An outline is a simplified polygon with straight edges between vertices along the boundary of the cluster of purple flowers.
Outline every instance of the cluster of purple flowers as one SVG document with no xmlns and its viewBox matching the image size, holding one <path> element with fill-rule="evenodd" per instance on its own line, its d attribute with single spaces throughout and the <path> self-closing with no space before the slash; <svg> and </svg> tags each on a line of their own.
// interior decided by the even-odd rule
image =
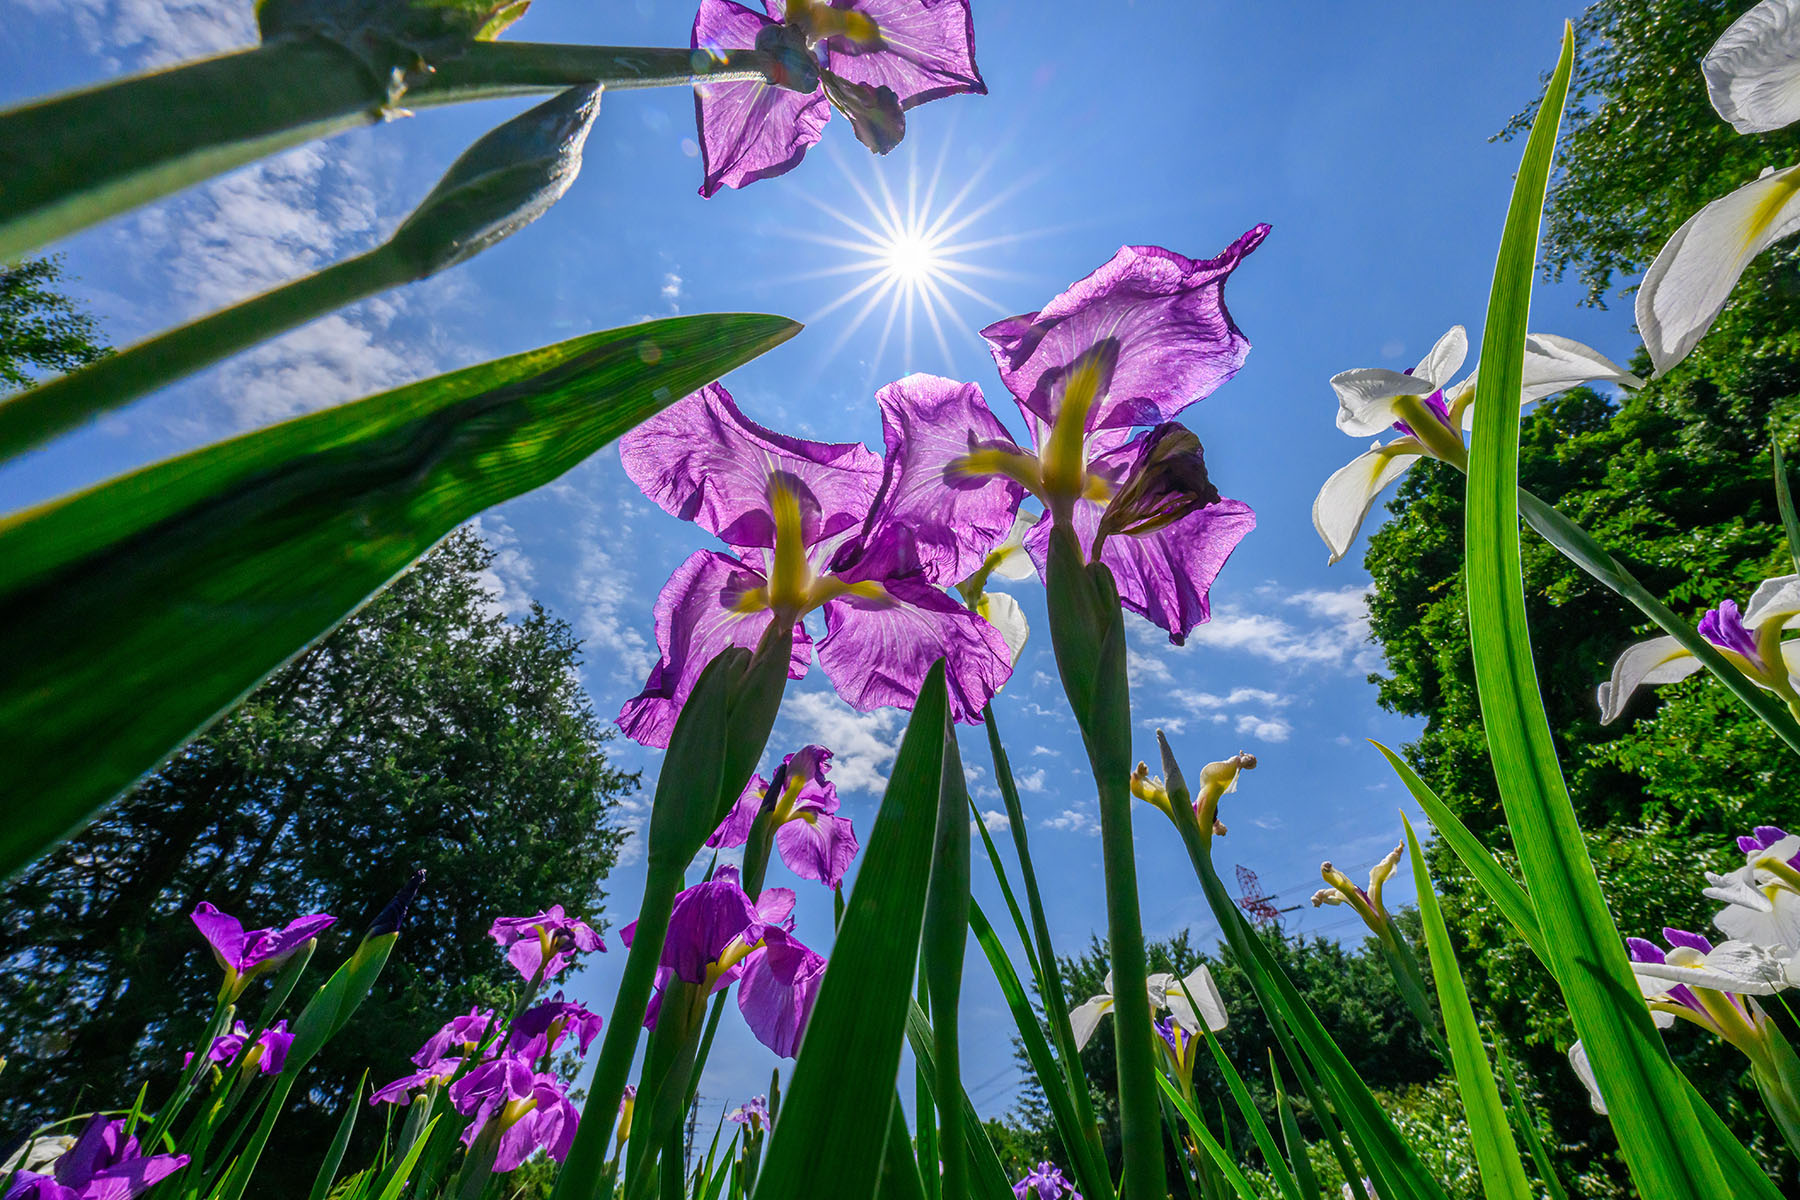
<svg viewBox="0 0 1800 1200">
<path fill-rule="evenodd" d="M 569 1099 L 565 1082 L 552 1068 L 554 1055 L 572 1035 L 578 1054 L 585 1056 L 601 1029 L 602 1018 L 560 993 L 523 1011 L 507 1026 L 492 1009 L 475 1008 L 446 1022 L 412 1057 L 417 1069 L 374 1092 L 369 1103 L 410 1103 L 415 1096 L 428 1097 L 447 1084 L 447 1097 L 456 1112 L 469 1119 L 461 1140 L 468 1147 L 485 1133 L 495 1138 L 494 1172 L 514 1171 L 539 1149 L 561 1162 L 572 1145 L 581 1114 Z M 577 954 L 606 948 L 594 929 L 555 906 L 532 916 L 496 919 L 489 932 L 533 991 L 566 970 Z"/>
<path fill-rule="evenodd" d="M 143 1155 L 136 1137 L 126 1133 L 126 1121 L 96 1114 L 90 1117 L 72 1146 L 56 1159 L 48 1175 L 21 1168 L 13 1175 L 3 1200 L 130 1200 L 188 1164 L 188 1155 Z"/>
<path fill-rule="evenodd" d="M 929 666 L 944 658 L 954 718 L 971 724 L 1012 671 L 1012 653 L 998 630 L 946 592 L 979 572 L 1012 529 L 1027 495 L 1044 507 L 1024 534 L 1024 547 L 1043 572 L 1053 523 L 1072 526 L 1084 554 L 1111 567 L 1123 602 L 1180 641 L 1209 615 L 1207 589 L 1256 517 L 1246 504 L 1221 497 L 1208 480 L 1199 440 L 1173 418 L 1236 374 L 1250 348 L 1224 305 L 1224 282 L 1269 231 L 1259 224 L 1214 259 L 1193 260 L 1157 247 L 1129 247 L 1038 311 L 1001 321 L 982 332 L 1029 431 L 1029 449 L 1013 438 L 988 408 L 978 385 L 915 373 L 878 391 L 885 451 L 879 458 L 859 443 L 829 444 L 788 437 L 751 422 L 718 383 L 682 399 L 620 440 L 621 461 L 633 481 L 665 511 L 702 526 L 728 549 L 697 551 L 675 570 L 654 606 L 659 657 L 641 693 L 624 704 L 618 725 L 642 745 L 666 746 L 680 708 L 707 662 L 729 647 L 755 648 L 779 621 L 794 631 L 788 677 L 803 678 L 816 650 L 802 619 L 823 610 L 817 658 L 841 696 L 862 712 L 888 704 L 910 709 Z"/>
<path fill-rule="evenodd" d="M 758 819 L 766 814 L 773 827 L 774 844 L 784 863 L 798 876 L 836 889 L 859 849 L 851 820 L 837 815 L 839 803 L 835 785 L 826 778 L 833 752 L 810 744 L 785 759 L 770 781 L 756 774 L 720 827 L 707 839 L 707 846 L 718 848 L 746 845 Z"/>
<path fill-rule="evenodd" d="M 1074 1186 L 1053 1163 L 1040 1162 L 1012 1186 L 1015 1200 L 1083 1200 Z"/>
<path fill-rule="evenodd" d="M 806 56 L 812 69 L 802 82 L 798 72 L 786 72 L 776 83 L 703 83 L 696 86 L 696 110 L 704 173 L 701 195 L 710 197 L 722 187 L 738 188 L 791 170 L 820 139 L 834 107 L 846 116 L 860 142 L 883 155 L 904 137 L 905 111 L 921 103 L 959 93 L 985 94 L 986 87 L 975 64 L 970 0 L 764 0 L 762 13 L 729 0 L 702 0 L 692 31 L 692 47 L 715 54 L 753 48 Z"/>
</svg>

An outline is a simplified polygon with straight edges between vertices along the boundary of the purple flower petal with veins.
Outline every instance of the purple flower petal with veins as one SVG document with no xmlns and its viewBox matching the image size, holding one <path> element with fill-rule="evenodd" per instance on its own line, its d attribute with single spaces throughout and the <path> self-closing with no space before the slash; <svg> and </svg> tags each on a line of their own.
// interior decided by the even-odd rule
<svg viewBox="0 0 1800 1200">
<path fill-rule="evenodd" d="M 738 1004 L 748 1026 L 763 1044 L 783 1058 L 796 1055 L 826 967 L 825 960 L 783 931 L 771 928 L 765 931 L 763 947 L 749 955 L 738 991 Z"/>
<path fill-rule="evenodd" d="M 469 1052 L 486 1039 L 495 1019 L 495 1010 L 472 1006 L 468 1013 L 453 1017 L 425 1042 L 412 1058 L 415 1065 L 425 1068 L 437 1063 L 454 1051 L 459 1055 Z"/>
<path fill-rule="evenodd" d="M 1244 234 L 1215 259 L 1193 260 L 1157 246 L 1123 247 L 1109 262 L 1037 311 L 998 322 L 983 330 L 1003 380 L 1023 408 L 1044 422 L 1054 421 L 1054 400 L 1066 370 L 1106 339 L 1117 345 L 1109 388 L 1088 416 L 1087 430 L 1149 425 L 1173 419 L 1182 409 L 1212 393 L 1239 370 L 1251 348 L 1224 305 L 1224 284 L 1236 266 L 1266 238 L 1270 226 L 1261 223 Z"/>
<path fill-rule="evenodd" d="M 1143 537 L 1110 536 L 1102 546 L 1101 560 L 1112 570 L 1123 605 L 1169 633 L 1171 642 L 1180 645 L 1193 628 L 1211 618 L 1208 590 L 1239 541 L 1255 527 L 1255 513 L 1239 500 L 1223 499 Z M 1079 543 L 1090 547 L 1103 507 L 1094 501 L 1077 502 L 1071 518 Z M 1047 568 L 1050 522 L 1046 517 L 1027 533 L 1024 546 L 1042 572 Z"/>
<path fill-rule="evenodd" d="M 430 1084 L 447 1081 L 461 1067 L 463 1059 L 458 1058 L 445 1058 L 397 1079 L 374 1092 L 370 1097 L 369 1104 L 388 1103 L 404 1104 L 410 1103 L 414 1093 L 422 1090 Z"/>
<path fill-rule="evenodd" d="M 83 1127 L 74 1144 L 56 1160 L 49 1175 L 18 1169 L 8 1180 L 7 1200 L 130 1200 L 188 1164 L 189 1155 L 142 1155 L 137 1138 L 125 1134 L 125 1121 L 95 1113 Z"/>
<path fill-rule="evenodd" d="M 777 474 L 794 493 L 800 505 L 802 544 L 810 549 L 857 531 L 863 525 L 883 482 L 883 461 L 860 443 L 825 443 L 789 437 L 763 427 L 742 414 L 724 386 L 714 383 L 674 404 L 620 438 L 620 464 L 645 495 L 671 515 L 691 521 L 739 551 L 773 548 L 776 530 L 770 510 L 770 477 Z M 744 555 L 757 570 L 767 570 L 760 556 Z"/>
<path fill-rule="evenodd" d="M 874 23 L 876 36 L 860 40 L 842 33 L 825 38 L 832 70 L 844 78 L 873 87 L 889 86 L 905 108 L 959 93 L 986 94 L 987 90 L 974 60 L 974 38 L 969 0 L 840 0 L 833 7 L 856 12 Z M 784 0 L 766 0 L 770 16 L 781 18 L 787 10 Z"/>
<path fill-rule="evenodd" d="M 643 745 L 666 748 L 679 712 L 707 664 L 719 653 L 734 646 L 754 650 L 772 621 L 770 611 L 743 613 L 735 607 L 737 597 L 766 583 L 764 577 L 740 560 L 718 551 L 697 551 L 675 570 L 659 595 L 655 607 L 656 638 L 661 655 L 641 692 L 624 704 L 617 721 L 624 734 Z M 812 645 L 802 626 L 795 624 L 789 679 L 803 678 L 812 657 Z"/>
<path fill-rule="evenodd" d="M 534 1062 L 555 1051 L 569 1034 L 575 1034 L 580 1055 L 585 1055 L 602 1028 L 602 1018 L 578 1002 L 567 1001 L 559 990 L 552 999 L 536 1005 L 519 1016 L 508 1031 L 507 1049 Z"/>
<path fill-rule="evenodd" d="M 678 895 L 668 925 L 660 965 L 671 970 L 674 976 L 694 985 L 707 983 L 708 968 L 716 964 L 729 946 L 740 940 L 753 941 L 759 915 L 736 881 L 717 880 L 692 886 Z M 721 978 L 727 983 L 735 976 L 736 968 Z"/>
<path fill-rule="evenodd" d="M 724 820 L 705 842 L 708 847 L 721 848 L 745 845 L 748 840 L 756 819 L 761 812 L 771 782 L 760 775 L 753 775 L 747 786 Z"/>
<path fill-rule="evenodd" d="M 1000 632 L 925 579 L 905 576 L 882 581 L 888 599 L 875 602 L 852 595 L 825 604 L 826 633 L 817 646 L 820 664 L 846 701 L 862 712 L 890 704 L 911 709 L 930 667 L 944 657 L 953 719 L 965 723 L 980 722 L 982 709 L 1011 674 L 1011 655 Z"/>
<path fill-rule="evenodd" d="M 827 814 L 818 814 L 809 819 L 797 819 L 784 823 L 776 832 L 776 844 L 783 862 L 799 877 L 820 882 L 832 888 L 839 886 L 860 847 L 849 819 Z"/>
<path fill-rule="evenodd" d="M 283 927 L 246 931 L 237 919 L 222 912 L 210 903 L 202 901 L 193 911 L 191 918 L 211 947 L 217 959 L 226 970 L 243 976 L 258 968 L 273 968 L 280 965 L 310 940 L 335 923 L 335 917 L 321 913 L 300 917 Z"/>
<path fill-rule="evenodd" d="M 546 953 L 550 954 L 549 964 L 543 968 L 542 980 L 554 979 L 571 963 L 576 952 L 605 951 L 604 943 L 599 934 L 580 920 L 566 916 L 561 905 L 552 905 L 547 911 L 527 917 L 497 918 L 488 933 L 500 945 L 508 949 L 507 958 L 527 981 L 534 979 Z"/>
<path fill-rule="evenodd" d="M 794 167 L 821 137 L 832 110 L 822 90 L 803 93 L 758 81 L 732 83 L 700 82 L 694 86 L 697 127 L 703 158 L 702 196 L 711 197 L 722 187 L 740 188 L 752 182 L 781 175 Z M 775 21 L 729 0 L 701 0 L 692 33 L 691 46 L 715 52 L 754 48 L 762 31 L 778 27 Z"/>
<path fill-rule="evenodd" d="M 991 549 L 1005 539 L 1026 488 L 1003 477 L 947 478 L 946 465 L 969 452 L 971 440 L 1011 442 L 1005 429 L 991 413 L 978 385 L 915 373 L 883 387 L 876 395 L 882 418 L 887 470 L 868 522 L 890 535 L 865 546 L 857 570 L 875 574 L 892 573 L 914 563 L 930 582 L 949 588 L 976 572 Z"/>
</svg>

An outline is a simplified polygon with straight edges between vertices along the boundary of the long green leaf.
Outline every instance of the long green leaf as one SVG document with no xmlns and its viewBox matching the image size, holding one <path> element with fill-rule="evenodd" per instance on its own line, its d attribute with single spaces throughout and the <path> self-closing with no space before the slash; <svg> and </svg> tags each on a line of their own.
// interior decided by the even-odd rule
<svg viewBox="0 0 1800 1200">
<path fill-rule="evenodd" d="M 962 1123 L 970 1160 L 970 1187 L 966 1195 L 979 1200 L 1012 1200 L 1012 1190 L 980 1117 L 966 1093 L 959 1087 Z M 906 1033 L 917 1063 L 919 1073 L 935 1097 L 941 1095 L 934 1055 L 934 1034 L 931 1022 L 915 1003 L 909 1010 Z M 953 1200 L 946 1190 L 946 1200 Z"/>
<path fill-rule="evenodd" d="M 1299 1185 L 1275 1143 L 1272 1134 L 1253 1100 L 1243 1079 L 1222 1048 L 1212 1030 L 1203 1024 L 1201 1032 L 1247 1127 L 1282 1195 L 1290 1200 L 1300 1200 Z M 1191 994 L 1187 993 L 1189 1002 L 1195 1012 L 1201 1011 Z"/>
<path fill-rule="evenodd" d="M 1280 1073 L 1271 1049 L 1270 1066 L 1279 1120 L 1282 1128 L 1284 1144 L 1303 1200 L 1321 1200 L 1320 1188 L 1296 1117 L 1283 1085 Z"/>
<path fill-rule="evenodd" d="M 1403 816 L 1414 875 L 1417 900 L 1447 1042 L 1487 1200 L 1533 1200 L 1533 1194 L 1506 1120 L 1506 1112 L 1480 1035 L 1424 858 L 1409 820 Z"/>
<path fill-rule="evenodd" d="M 678 318 L 595 334 L 469 368 L 275 426 L 162 463 L 0 523 L 0 660 L 8 664 L 0 690 L 0 741 L 9 747 L 8 789 L 31 798 L 0 831 L 0 877 L 8 876 L 73 830 L 266 676 L 330 629 L 456 525 L 493 504 L 541 486 L 674 400 L 792 336 L 800 326 L 776 316 L 719 315 Z"/>
<path fill-rule="evenodd" d="M 1589 533 L 1541 499 L 1522 488 L 1518 490 L 1518 509 L 1529 525 L 1566 558 L 1638 608 L 1667 634 L 1674 638 L 1747 707 L 1775 731 L 1795 753 L 1800 753 L 1800 722 L 1774 694 L 1758 687 L 1699 633 L 1695 622 L 1681 619 L 1648 590 Z"/>
<path fill-rule="evenodd" d="M 3 262 L 100 221 L 270 154 L 395 114 L 388 77 L 325 38 L 278 38 L 258 47 L 53 97 L 0 114 L 0 257 Z M 456 57 L 439 62 L 403 95 L 407 107 L 552 91 L 597 81 L 610 89 L 689 84 L 696 79 L 762 79 L 774 68 L 774 58 L 761 51 L 743 50 L 697 60 L 689 50 L 478 42 Z"/>
<path fill-rule="evenodd" d="M 1778 506 L 1789 549 L 1790 558 L 1795 565 L 1796 571 L 1800 571 L 1800 517 L 1796 513 L 1783 454 L 1778 441 L 1771 444 L 1774 479 Z"/>
<path fill-rule="evenodd" d="M 938 800 L 950 732 L 943 662 L 929 672 L 907 727 L 819 993 L 754 1193 L 761 1200 L 828 1195 L 846 1200 L 868 1200 L 878 1187 L 906 1022 L 925 909 L 924 881 L 930 870 Z M 846 1103 L 851 1096 L 865 1097 L 864 1103 Z"/>
<path fill-rule="evenodd" d="M 1538 1177 L 1546 1192 L 1548 1200 L 1569 1200 L 1554 1164 L 1538 1132 L 1535 1119 L 1515 1076 L 1510 1059 L 1503 1045 L 1497 1042 L 1495 1047 L 1500 1077 L 1506 1088 L 1509 1108 L 1513 1116 L 1515 1126 L 1525 1142 L 1535 1165 Z"/>
<path fill-rule="evenodd" d="M 1467 570 L 1472 654 L 1489 750 L 1529 891 L 1533 895 L 1558 980 L 1606 1095 L 1618 1098 L 1611 1115 L 1628 1166 L 1642 1194 L 1673 1199 L 1723 1196 L 1725 1181 L 1680 1087 L 1680 1078 L 1643 1004 L 1628 1002 L 1639 994 L 1576 823 L 1537 686 L 1525 610 L 1520 546 L 1517 466 L 1522 365 L 1543 200 L 1573 63 L 1573 33 L 1566 29 L 1559 62 L 1539 109 L 1517 174 L 1496 264 L 1483 337 L 1469 472 L 1466 522 Z"/>
<path fill-rule="evenodd" d="M 1082 1195 L 1102 1197 L 1111 1191 L 1109 1179 L 1104 1175 L 1104 1159 L 1098 1171 L 1084 1151 L 1087 1143 L 1067 1089 L 1057 1086 L 1065 1077 L 1044 1036 L 1036 1014 L 1004 948 L 978 904 L 971 903 L 970 924 L 1012 1014 L 1020 1040 L 1042 1088 L 1063 1144 L 1071 1156 L 1071 1167 Z"/>
<path fill-rule="evenodd" d="M 1517 929 L 1544 967 L 1554 975 L 1555 968 L 1538 922 L 1535 907 L 1524 890 L 1432 790 L 1391 750 L 1374 742 L 1433 821 L 1435 828 L 1473 877 Z M 1731 1182 L 1734 1196 L 1759 1196 L 1766 1200 L 1779 1200 L 1779 1193 L 1748 1151 L 1683 1074 L 1680 1078 L 1682 1089 L 1717 1160 Z"/>
<path fill-rule="evenodd" d="M 896 1092 L 892 1105 L 889 1130 L 884 1151 L 883 1169 L 878 1191 L 880 1200 L 925 1200 L 925 1192 L 918 1161 L 914 1154 L 906 1125 L 903 1107 Z"/>
<path fill-rule="evenodd" d="M 939 1118 L 939 1153 L 943 1168 L 942 1193 L 958 1197 L 968 1190 L 968 1162 L 964 1132 L 959 1118 L 962 1089 L 959 1032 L 960 993 L 972 901 L 970 895 L 971 856 L 967 814 L 971 804 L 956 739 L 946 738 L 932 864 L 928 882 L 920 969 L 926 981 L 933 1014 L 934 1052 Z"/>
<path fill-rule="evenodd" d="M 1189 1129 L 1242 1200 L 1263 1200 L 1261 1192 L 1253 1185 L 1230 1153 L 1218 1143 L 1193 1107 L 1165 1077 L 1158 1075 L 1157 1080 L 1165 1096 L 1176 1108 L 1187 1122 Z"/>
</svg>

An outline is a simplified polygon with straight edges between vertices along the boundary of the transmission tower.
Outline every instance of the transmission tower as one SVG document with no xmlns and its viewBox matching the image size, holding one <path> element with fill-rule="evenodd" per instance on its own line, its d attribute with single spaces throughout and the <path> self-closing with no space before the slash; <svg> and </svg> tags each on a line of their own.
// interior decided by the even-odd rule
<svg viewBox="0 0 1800 1200">
<path fill-rule="evenodd" d="M 1281 910 L 1274 905 L 1274 895 L 1264 893 L 1256 873 L 1243 865 L 1238 865 L 1235 870 L 1240 889 L 1239 906 L 1244 909 L 1251 921 L 1259 927 L 1281 927 Z"/>
</svg>

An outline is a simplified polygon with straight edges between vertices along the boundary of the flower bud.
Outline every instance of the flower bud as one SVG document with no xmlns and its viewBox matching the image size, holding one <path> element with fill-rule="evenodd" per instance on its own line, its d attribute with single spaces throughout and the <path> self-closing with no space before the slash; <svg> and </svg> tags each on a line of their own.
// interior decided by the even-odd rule
<svg viewBox="0 0 1800 1200">
<path fill-rule="evenodd" d="M 1138 440 L 1135 454 L 1099 521 L 1095 554 L 1106 537 L 1116 534 L 1140 536 L 1157 531 L 1220 499 L 1218 490 L 1209 480 L 1199 438 L 1177 422 L 1163 422 Z"/>
<path fill-rule="evenodd" d="M 321 37 L 353 51 L 383 76 L 392 68 L 431 70 L 427 60 L 441 60 L 455 56 L 475 41 L 492 40 L 527 11 L 530 0 L 277 0 L 258 0 L 255 11 L 260 34 L 264 42 L 283 37 Z"/>
<path fill-rule="evenodd" d="M 830 103 L 850 120 L 855 135 L 868 149 L 879 155 L 886 155 L 900 143 L 905 133 L 905 115 L 896 93 L 885 85 L 871 86 L 846 79 L 824 69 L 819 75 Z"/>
<path fill-rule="evenodd" d="M 583 146 L 599 110 L 601 88 L 597 83 L 575 87 L 488 132 L 464 153 L 391 238 L 390 246 L 404 258 L 416 278 L 425 278 L 471 257 L 543 216 L 568 189 L 580 170 Z"/>
<path fill-rule="evenodd" d="M 769 81 L 776 86 L 804 94 L 815 92 L 820 85 L 820 74 L 816 58 L 807 46 L 804 34 L 790 25 L 769 25 L 760 30 L 755 40 L 755 48 L 775 58 L 775 68 Z"/>
</svg>

